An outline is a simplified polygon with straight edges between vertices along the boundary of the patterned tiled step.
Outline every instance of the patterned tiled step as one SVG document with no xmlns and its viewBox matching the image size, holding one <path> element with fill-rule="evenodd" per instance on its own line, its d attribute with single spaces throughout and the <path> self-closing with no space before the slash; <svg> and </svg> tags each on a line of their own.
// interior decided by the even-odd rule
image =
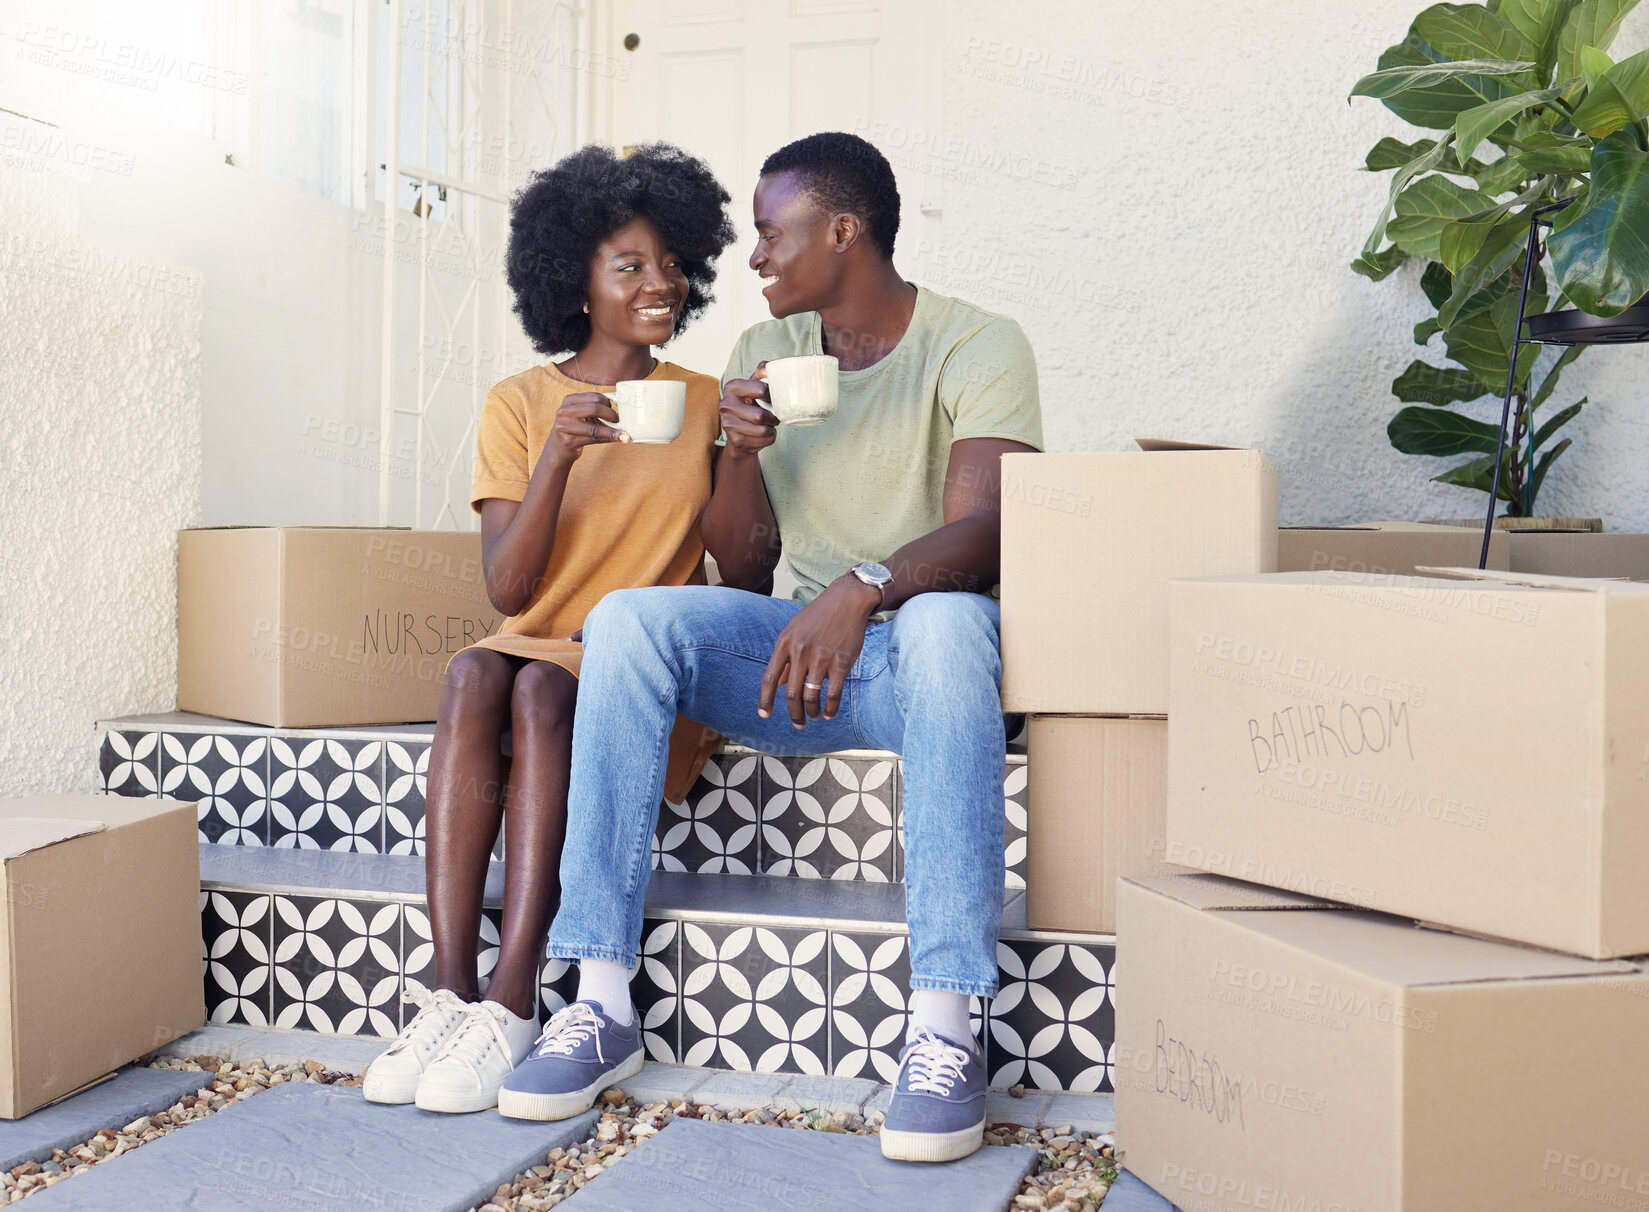
<svg viewBox="0 0 1649 1212">
<path fill-rule="evenodd" d="M 552 1124 L 508 1119 L 495 1114 L 443 1115 L 404 1106 L 369 1105 L 358 1088 L 309 1083 L 284 1083 L 131 1152 L 29 1196 L 31 1210 L 75 1212 L 174 1212 L 178 1209 L 232 1209 L 249 1212 L 359 1208 L 460 1212 L 488 1198 L 502 1181 L 543 1160 L 548 1150 L 585 1139 L 593 1129 L 595 1111 Z"/>
<path fill-rule="evenodd" d="M 642 1012 L 650 1060 L 737 1070 L 891 1079 L 908 1018 L 908 942 L 902 885 L 658 871 L 650 881 L 635 999 Z M 208 1013 L 214 1023 L 392 1036 L 410 1011 L 398 998 L 407 978 L 429 982 L 433 961 L 421 859 L 398 856 L 201 845 L 203 962 Z M 1004 926 L 998 946 L 1000 991 L 982 1013 L 991 1084 L 1048 1090 L 1109 1091 L 1113 1055 L 1114 944 L 1109 936 L 1065 935 L 1025 929 L 1022 892 L 1005 889 Z M 496 961 L 504 865 L 494 863 L 487 879 L 478 967 L 483 979 Z M 546 960 L 540 973 L 541 1016 L 555 1012 L 573 994 L 577 974 L 560 961 Z"/>
<path fill-rule="evenodd" d="M 103 721 L 97 731 L 100 788 L 114 794 L 199 799 L 199 841 L 219 844 L 423 855 L 426 783 L 433 724 L 283 731 L 177 711 Z M 815 757 L 771 756 L 730 745 L 714 756 L 683 801 L 663 803 L 653 843 L 655 870 L 778 875 L 888 883 L 903 880 L 902 764 L 896 754 L 865 749 Z M 1026 763 L 1022 747 L 1011 746 L 1004 788 L 1006 831 L 1005 887 L 1024 888 Z M 502 830 L 493 854 L 503 854 Z"/>
</svg>

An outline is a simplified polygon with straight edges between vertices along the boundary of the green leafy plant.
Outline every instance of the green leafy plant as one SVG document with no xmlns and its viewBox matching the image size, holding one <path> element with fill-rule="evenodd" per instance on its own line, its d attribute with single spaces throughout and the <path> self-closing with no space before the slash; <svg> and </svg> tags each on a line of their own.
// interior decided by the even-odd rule
<svg viewBox="0 0 1649 1212">
<path fill-rule="evenodd" d="M 1408 123 L 1439 134 L 1412 143 L 1383 137 L 1366 157 L 1368 171 L 1394 173 L 1386 204 L 1353 269 L 1378 282 L 1411 259 L 1425 262 L 1419 284 L 1436 313 L 1416 326 L 1413 339 L 1424 348 L 1441 334 L 1446 365 L 1415 359 L 1393 382 L 1392 391 L 1405 405 L 1387 425 L 1391 444 L 1405 454 L 1473 456 L 1433 480 L 1496 494 L 1512 517 L 1530 512 L 1546 475 L 1573 439 L 1552 440 L 1581 411 L 1585 398 L 1536 420 L 1583 347 L 1570 347 L 1531 385 L 1540 345 L 1524 345 L 1512 370 L 1513 341 L 1523 317 L 1570 304 L 1593 315 L 1612 316 L 1649 294 L 1649 49 L 1614 62 L 1607 51 L 1636 0 L 1490 0 L 1485 4 L 1435 4 L 1418 15 L 1404 40 L 1383 52 L 1376 71 L 1357 82 L 1350 96 L 1374 97 Z M 1515 421 L 1499 483 L 1492 485 L 1499 418 L 1480 421 L 1450 408 L 1504 393 L 1511 374 Z M 1520 309 L 1531 211 L 1573 197 L 1573 203 L 1548 215 L 1554 225 L 1529 274 L 1526 305 Z M 1541 264 L 1549 253 L 1555 292 Z M 1524 460 L 1532 428 L 1534 457 Z"/>
</svg>

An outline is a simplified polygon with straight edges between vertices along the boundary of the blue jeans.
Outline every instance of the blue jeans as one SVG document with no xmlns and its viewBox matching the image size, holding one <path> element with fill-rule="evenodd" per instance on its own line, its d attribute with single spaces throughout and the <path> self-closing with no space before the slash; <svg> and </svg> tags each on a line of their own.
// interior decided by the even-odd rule
<svg viewBox="0 0 1649 1212">
<path fill-rule="evenodd" d="M 888 749 L 904 755 L 905 874 L 912 988 L 992 996 L 998 979 L 995 948 L 1003 895 L 1005 732 L 1000 699 L 999 606 L 987 596 L 935 591 L 912 598 L 890 622 L 871 624 L 833 720 L 812 720 L 800 731 L 789 721 L 781 687 L 770 719 L 757 716 L 760 680 L 781 631 L 801 608 L 796 603 L 718 587 L 642 587 L 611 593 L 588 615 L 575 721 L 567 832 L 561 866 L 562 897 L 548 940 L 551 957 L 635 964 L 672 722 L 678 711 L 744 745 L 768 753 L 819 754 L 852 748 Z"/>
</svg>

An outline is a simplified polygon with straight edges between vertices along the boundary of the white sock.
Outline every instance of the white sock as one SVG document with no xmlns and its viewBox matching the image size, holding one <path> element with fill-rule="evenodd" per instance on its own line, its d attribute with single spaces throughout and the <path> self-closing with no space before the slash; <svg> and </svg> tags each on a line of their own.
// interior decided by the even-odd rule
<svg viewBox="0 0 1649 1212">
<path fill-rule="evenodd" d="M 961 1045 L 971 1045 L 974 1036 L 970 1021 L 968 995 L 957 993 L 928 990 L 913 990 L 911 998 L 907 1042 L 915 1038 L 918 1032 L 924 1028 Z"/>
<path fill-rule="evenodd" d="M 633 1021 L 634 1014 L 629 989 L 630 969 L 618 963 L 587 959 L 579 962 L 579 978 L 576 1001 L 596 1001 L 608 1016 L 621 1025 L 627 1025 Z"/>
</svg>

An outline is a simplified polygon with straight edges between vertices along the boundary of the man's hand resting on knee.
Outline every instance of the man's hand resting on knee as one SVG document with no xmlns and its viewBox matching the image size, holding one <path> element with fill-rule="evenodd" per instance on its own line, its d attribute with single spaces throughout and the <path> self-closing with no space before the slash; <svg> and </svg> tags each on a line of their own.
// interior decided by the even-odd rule
<svg viewBox="0 0 1649 1212">
<path fill-rule="evenodd" d="M 780 685 L 785 686 L 785 704 L 795 728 L 804 728 L 807 718 L 834 719 L 847 678 L 862 649 L 870 617 L 881 608 L 882 593 L 850 573 L 834 580 L 810 603 L 796 614 L 780 634 L 762 679 L 757 713 L 763 718 L 770 717 Z"/>
</svg>

